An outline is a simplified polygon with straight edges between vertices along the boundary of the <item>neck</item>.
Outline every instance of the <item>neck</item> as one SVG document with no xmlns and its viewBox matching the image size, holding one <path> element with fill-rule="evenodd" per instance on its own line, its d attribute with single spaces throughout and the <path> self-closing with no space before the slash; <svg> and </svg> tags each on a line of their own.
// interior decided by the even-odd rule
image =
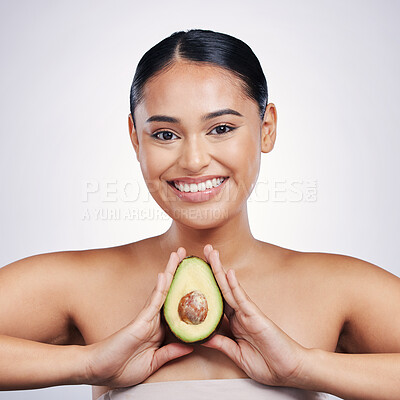
<svg viewBox="0 0 400 400">
<path fill-rule="evenodd" d="M 247 206 L 242 211 L 225 223 L 218 227 L 207 229 L 198 229 L 192 228 L 175 221 L 173 221 L 169 229 L 159 237 L 161 248 L 166 252 L 176 251 L 180 247 L 185 247 L 188 256 L 193 255 L 203 258 L 205 258 L 203 250 L 206 244 L 210 244 L 219 251 L 221 262 L 226 266 L 233 268 L 238 268 L 245 259 L 250 250 L 259 242 L 252 236 L 248 220 Z"/>
</svg>

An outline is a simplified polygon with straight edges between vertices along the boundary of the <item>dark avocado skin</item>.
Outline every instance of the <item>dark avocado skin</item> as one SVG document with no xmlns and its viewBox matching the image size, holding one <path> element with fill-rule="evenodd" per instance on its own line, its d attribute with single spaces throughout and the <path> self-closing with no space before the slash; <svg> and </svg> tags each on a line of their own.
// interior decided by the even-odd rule
<svg viewBox="0 0 400 400">
<path fill-rule="evenodd" d="M 217 332 L 220 327 L 223 320 L 224 315 L 225 311 L 225 301 L 222 295 L 222 293 L 220 289 L 216 280 L 215 279 L 217 287 L 220 293 L 223 300 L 223 308 L 222 312 L 221 317 L 214 331 L 210 333 L 210 335 L 205 338 L 201 340 L 197 341 L 186 342 L 177 336 L 175 334 L 169 325 L 165 318 L 164 313 L 164 304 L 163 306 L 160 312 L 161 312 L 161 320 L 163 324 L 169 332 L 173 334 L 173 336 L 177 338 L 179 342 L 189 344 L 201 344 L 205 342 L 210 339 Z M 192 255 L 185 257 L 181 262 L 185 259 L 194 258 L 202 258 Z M 213 270 L 212 269 L 209 263 L 207 263 L 203 258 L 202 260 L 210 266 L 211 271 Z"/>
</svg>

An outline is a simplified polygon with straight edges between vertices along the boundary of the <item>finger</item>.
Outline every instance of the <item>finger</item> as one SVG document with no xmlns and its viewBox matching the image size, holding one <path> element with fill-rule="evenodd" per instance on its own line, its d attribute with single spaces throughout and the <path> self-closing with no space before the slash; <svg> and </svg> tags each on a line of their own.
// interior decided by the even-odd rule
<svg viewBox="0 0 400 400">
<path fill-rule="evenodd" d="M 180 260 L 179 256 L 176 252 L 172 252 L 170 256 L 166 267 L 164 273 L 158 273 L 158 279 L 157 284 L 150 297 L 147 306 L 149 312 L 145 314 L 146 319 L 150 320 L 154 318 L 154 316 L 158 314 L 164 302 L 173 278 L 175 271 Z M 179 250 L 181 256 L 185 253 L 185 249 L 181 248 L 177 250 Z"/>
<path fill-rule="evenodd" d="M 241 286 L 237 279 L 236 275 L 234 270 L 230 269 L 227 274 L 227 280 L 237 305 L 239 306 L 240 310 L 244 312 L 245 314 L 250 315 L 255 313 L 256 306 L 254 302 L 250 298 Z"/>
<path fill-rule="evenodd" d="M 226 273 L 223 267 L 219 258 L 219 252 L 216 250 L 212 250 L 209 254 L 209 258 L 211 267 L 213 271 L 214 275 L 221 290 L 223 296 L 226 301 L 235 311 L 238 307 L 227 280 Z"/>
<path fill-rule="evenodd" d="M 142 316 L 145 320 L 150 321 L 158 314 L 161 308 L 164 301 L 164 293 L 163 295 L 166 279 L 164 273 L 158 273 L 157 279 L 157 283 L 151 294 L 147 300 L 146 304 L 142 312 Z"/>
<path fill-rule="evenodd" d="M 204 247 L 203 251 L 206 258 L 207 262 L 211 262 L 209 260 L 209 254 L 213 249 L 212 245 L 210 244 L 206 244 Z"/>
<path fill-rule="evenodd" d="M 204 246 L 204 253 L 206 257 L 206 259 L 210 264 L 213 269 L 213 263 L 211 263 L 211 259 L 210 254 L 213 250 L 212 244 L 208 244 Z M 228 318 L 232 315 L 234 311 L 230 305 L 229 305 L 225 299 L 224 300 L 224 307 L 225 313 L 228 317 Z M 222 272 L 226 274 L 226 273 L 221 263 Z M 213 271 L 215 276 L 217 270 L 215 267 Z M 217 250 L 218 257 L 219 259 L 219 253 Z M 217 281 L 218 283 L 218 278 Z"/>
<path fill-rule="evenodd" d="M 242 366 L 241 357 L 241 353 L 239 345 L 233 340 L 227 337 L 222 335 L 216 334 L 209 340 L 202 344 L 203 346 L 216 349 L 220 351 L 226 355 L 235 362 L 235 363 L 240 369 Z"/>
<path fill-rule="evenodd" d="M 186 252 L 185 248 L 181 247 L 179 247 L 177 251 L 177 253 L 179 257 L 180 261 L 182 261 L 186 256 Z"/>
<path fill-rule="evenodd" d="M 178 343 L 171 343 L 164 346 L 155 351 L 151 366 L 151 374 L 158 369 L 167 362 L 177 358 L 181 357 L 190 353 L 194 350 L 193 347 L 184 344 Z"/>
<path fill-rule="evenodd" d="M 171 282 L 175 273 L 177 267 L 181 260 L 180 256 L 184 254 L 185 254 L 185 250 L 182 248 L 178 248 L 179 254 L 175 252 L 170 253 L 170 257 L 165 269 L 164 272 L 167 278 L 167 292 L 168 290 Z"/>
</svg>

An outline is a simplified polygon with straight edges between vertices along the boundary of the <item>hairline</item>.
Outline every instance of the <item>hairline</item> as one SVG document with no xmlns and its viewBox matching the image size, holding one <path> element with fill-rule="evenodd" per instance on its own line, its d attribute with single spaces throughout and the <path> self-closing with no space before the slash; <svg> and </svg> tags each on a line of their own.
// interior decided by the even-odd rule
<svg viewBox="0 0 400 400">
<path fill-rule="evenodd" d="M 184 64 L 196 66 L 207 66 L 215 68 L 222 74 L 230 80 L 234 85 L 239 86 L 242 98 L 248 99 L 256 103 L 257 107 L 259 106 L 256 100 L 250 96 L 247 92 L 250 88 L 241 76 L 240 74 L 235 71 L 212 62 L 208 61 L 196 61 L 185 58 L 175 51 L 173 58 L 166 63 L 164 67 L 152 75 L 143 85 L 139 100 L 136 104 L 135 110 L 143 103 L 144 99 L 144 94 L 146 86 L 149 82 L 153 81 L 162 74 L 167 72 L 173 69 L 176 65 L 180 64 Z M 132 114 L 133 121 L 135 121 L 134 117 Z M 177 46 L 177 50 L 179 46 Z"/>
</svg>

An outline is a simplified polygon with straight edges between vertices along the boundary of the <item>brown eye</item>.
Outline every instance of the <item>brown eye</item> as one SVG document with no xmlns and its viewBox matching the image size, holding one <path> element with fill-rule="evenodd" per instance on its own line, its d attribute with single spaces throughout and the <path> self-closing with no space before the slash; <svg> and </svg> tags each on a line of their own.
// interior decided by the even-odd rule
<svg viewBox="0 0 400 400">
<path fill-rule="evenodd" d="M 167 131 L 159 131 L 161 132 L 157 132 L 154 134 L 152 136 L 162 141 L 168 141 L 172 140 L 174 136 L 177 138 L 178 138 L 176 135 L 171 132 Z"/>
<path fill-rule="evenodd" d="M 220 125 L 216 127 L 210 132 L 211 135 L 215 131 L 214 135 L 220 135 L 228 133 L 232 131 L 237 128 L 235 128 L 231 127 L 227 125 Z"/>
</svg>

